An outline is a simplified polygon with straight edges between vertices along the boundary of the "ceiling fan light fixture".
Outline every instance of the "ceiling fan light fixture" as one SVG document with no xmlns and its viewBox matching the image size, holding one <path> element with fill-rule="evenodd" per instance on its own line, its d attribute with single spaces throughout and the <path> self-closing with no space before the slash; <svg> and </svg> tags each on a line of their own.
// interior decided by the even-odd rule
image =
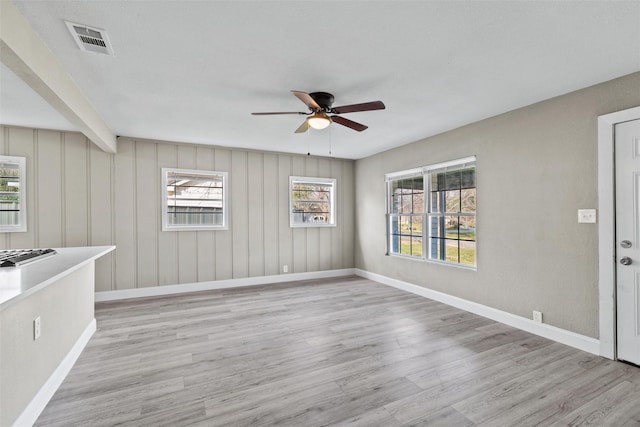
<svg viewBox="0 0 640 427">
<path fill-rule="evenodd" d="M 329 126 L 331 122 L 330 118 L 324 113 L 320 113 L 316 112 L 306 120 L 311 128 L 318 129 L 318 130 L 323 129 Z"/>
</svg>

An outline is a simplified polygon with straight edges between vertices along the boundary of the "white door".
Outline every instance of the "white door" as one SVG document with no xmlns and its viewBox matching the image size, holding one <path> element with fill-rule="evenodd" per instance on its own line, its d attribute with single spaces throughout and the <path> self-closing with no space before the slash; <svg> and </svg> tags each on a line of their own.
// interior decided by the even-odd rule
<svg viewBox="0 0 640 427">
<path fill-rule="evenodd" d="M 617 355 L 618 359 L 640 365 L 640 120 L 635 120 L 615 125 L 616 214 L 616 278 L 617 294 Z"/>
</svg>

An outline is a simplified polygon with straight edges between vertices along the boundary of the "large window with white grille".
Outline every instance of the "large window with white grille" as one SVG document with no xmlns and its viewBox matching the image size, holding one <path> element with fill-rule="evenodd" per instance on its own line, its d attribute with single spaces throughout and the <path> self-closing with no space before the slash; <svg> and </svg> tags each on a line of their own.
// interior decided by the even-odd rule
<svg viewBox="0 0 640 427">
<path fill-rule="evenodd" d="M 335 211 L 335 190 L 336 180 L 331 178 L 299 177 L 291 176 L 289 182 L 290 192 L 290 227 L 315 227 L 336 226 Z"/>
<path fill-rule="evenodd" d="M 228 228 L 228 215 L 227 198 L 228 188 L 227 180 L 228 176 L 227 172 L 217 172 L 181 169 L 162 168 L 163 188 L 163 218 L 162 225 L 163 231 L 180 230 L 212 230 Z"/>
<path fill-rule="evenodd" d="M 22 232 L 27 231 L 26 200 L 26 160 L 24 157 L 4 156 L 0 156 L 0 232 Z"/>
<path fill-rule="evenodd" d="M 476 240 L 476 169 L 475 156 L 453 161 L 431 165 L 386 175 L 387 189 L 387 200 L 388 254 L 404 256 L 470 267 L 475 267 L 477 255 Z"/>
</svg>

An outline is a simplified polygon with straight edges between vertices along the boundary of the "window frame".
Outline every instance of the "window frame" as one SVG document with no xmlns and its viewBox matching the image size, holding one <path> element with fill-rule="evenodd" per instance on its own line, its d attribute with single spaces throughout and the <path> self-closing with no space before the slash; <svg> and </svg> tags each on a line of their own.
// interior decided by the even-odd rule
<svg viewBox="0 0 640 427">
<path fill-rule="evenodd" d="M 296 176 L 289 176 L 289 220 L 291 228 L 327 227 L 337 227 L 336 214 L 337 205 L 336 202 L 336 184 L 337 182 L 335 178 L 308 177 Z M 330 186 L 329 203 L 329 221 L 325 223 L 321 222 L 297 222 L 294 217 L 297 213 L 294 213 L 293 186 L 298 183 L 303 184 L 307 183 L 312 185 L 321 184 Z"/>
<path fill-rule="evenodd" d="M 477 245 L 477 221 L 475 221 L 475 236 L 473 241 L 475 245 L 475 254 L 474 258 L 475 264 L 462 264 L 459 257 L 457 262 L 449 261 L 431 257 L 433 234 L 430 226 L 431 218 L 452 216 L 477 218 L 477 204 L 473 212 L 463 212 L 461 206 L 458 212 L 437 212 L 433 210 L 432 201 L 432 176 L 439 173 L 474 168 L 474 181 L 476 192 L 476 204 L 477 197 L 476 156 L 467 157 L 407 170 L 385 174 L 386 208 L 386 238 L 387 242 L 386 255 L 391 256 L 423 261 L 467 269 L 476 270 L 478 262 L 477 257 L 478 250 Z M 393 234 L 393 219 L 400 216 L 422 217 L 422 247 L 420 256 L 391 251 L 393 244 L 392 239 L 397 234 Z M 392 200 L 393 194 L 393 182 L 417 177 L 421 177 L 423 184 L 423 202 L 422 213 L 394 213 Z M 458 248 L 462 239 L 458 234 Z"/>
<path fill-rule="evenodd" d="M 18 181 L 20 190 L 17 192 L 19 200 L 20 209 L 19 210 L 19 220 L 18 224 L 11 225 L 7 224 L 0 224 L 0 232 L 27 232 L 27 200 L 26 177 L 26 157 L 8 156 L 0 155 L 0 163 L 9 163 L 18 165 L 19 175 Z"/>
<path fill-rule="evenodd" d="M 228 215 L 229 207 L 228 202 L 229 196 L 229 187 L 228 172 L 220 171 L 211 171 L 191 169 L 173 168 L 161 168 L 161 174 L 162 196 L 162 203 L 161 207 L 162 211 L 162 231 L 204 231 L 227 230 L 229 226 Z M 169 219 L 169 209 L 167 189 L 168 185 L 168 177 L 170 172 L 199 175 L 203 177 L 222 177 L 222 225 L 210 224 L 170 224 Z"/>
</svg>

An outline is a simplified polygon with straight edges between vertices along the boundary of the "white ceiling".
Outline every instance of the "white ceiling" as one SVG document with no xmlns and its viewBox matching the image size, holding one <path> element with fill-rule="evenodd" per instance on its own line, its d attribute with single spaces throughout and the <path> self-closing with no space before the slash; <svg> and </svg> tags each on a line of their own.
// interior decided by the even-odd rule
<svg viewBox="0 0 640 427">
<path fill-rule="evenodd" d="M 360 158 L 545 99 L 640 70 L 640 1 L 159 1 L 22 1 L 13 1 L 116 135 L 277 151 Z M 335 97 L 334 106 L 378 100 L 385 102 L 387 110 L 344 114 L 348 118 L 370 126 L 362 134 L 334 123 L 326 130 L 294 135 L 302 116 L 250 116 L 253 111 L 306 111 L 306 107 L 289 91 L 330 91 Z M 16 78 L 3 66 L 0 70 L 2 123 L 67 130 L 74 128 L 33 93 Z M 63 20 L 107 30 L 116 56 L 81 51 L 72 39 Z"/>
</svg>

